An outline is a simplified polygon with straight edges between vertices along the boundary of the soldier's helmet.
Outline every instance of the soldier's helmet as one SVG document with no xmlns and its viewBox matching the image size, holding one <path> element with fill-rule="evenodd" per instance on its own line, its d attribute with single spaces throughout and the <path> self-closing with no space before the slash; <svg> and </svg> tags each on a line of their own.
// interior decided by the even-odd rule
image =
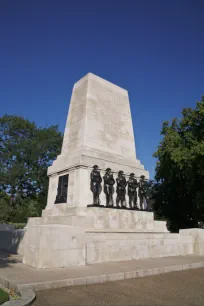
<svg viewBox="0 0 204 306">
<path fill-rule="evenodd" d="M 144 179 L 146 177 L 143 175 L 141 175 L 140 178 Z"/>
<path fill-rule="evenodd" d="M 121 169 L 118 173 L 118 175 L 124 174 L 124 173 Z"/>
<path fill-rule="evenodd" d="M 111 171 L 111 168 L 108 168 L 105 170 L 106 172 Z"/>
<path fill-rule="evenodd" d="M 93 168 L 94 169 L 98 169 L 98 165 L 94 165 Z"/>
<path fill-rule="evenodd" d="M 133 173 L 130 174 L 131 178 L 132 177 L 136 175 Z"/>
</svg>

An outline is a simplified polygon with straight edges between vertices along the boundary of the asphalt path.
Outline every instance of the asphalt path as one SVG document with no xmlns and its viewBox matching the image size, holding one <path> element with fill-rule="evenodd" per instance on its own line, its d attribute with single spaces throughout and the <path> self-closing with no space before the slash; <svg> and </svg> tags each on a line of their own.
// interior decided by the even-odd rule
<svg viewBox="0 0 204 306">
<path fill-rule="evenodd" d="M 150 306 L 204 306 L 204 268 L 200 268 L 178 272 L 174 272 L 141 278 L 98 284 L 70 287 L 36 292 L 37 299 L 32 306 L 98 306 L 96 305 L 105 306 L 127 306 L 131 305 Z"/>
</svg>

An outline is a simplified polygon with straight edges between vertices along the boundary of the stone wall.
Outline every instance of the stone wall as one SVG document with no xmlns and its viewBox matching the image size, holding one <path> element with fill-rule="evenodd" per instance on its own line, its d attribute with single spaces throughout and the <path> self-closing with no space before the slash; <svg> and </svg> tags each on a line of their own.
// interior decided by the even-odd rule
<svg viewBox="0 0 204 306">
<path fill-rule="evenodd" d="M 121 210 L 101 209 L 101 213 L 97 213 L 95 208 L 90 208 L 89 217 L 84 210 L 82 216 L 78 215 L 60 216 L 50 216 L 38 218 L 30 218 L 26 228 L 22 230 L 15 230 L 13 226 L 4 224 L 0 224 L 0 250 L 24 255 L 23 263 L 36 268 L 49 268 L 74 266 L 106 262 L 171 256 L 200 255 L 204 255 L 204 230 L 195 228 L 182 230 L 177 234 L 169 233 L 165 228 L 165 222 L 156 221 L 150 222 L 152 217 L 152 213 L 129 211 L 130 216 L 124 219 Z M 141 220 L 142 228 L 134 228 L 133 219 L 136 225 Z M 113 223 L 109 223 L 112 219 Z M 151 225 L 151 229 L 147 227 Z"/>
<path fill-rule="evenodd" d="M 182 256 L 187 255 L 194 254 L 194 250 L 193 245 L 194 240 L 192 236 L 189 235 L 181 238 L 180 234 L 160 233 L 126 233 L 112 233 L 103 233 L 105 232 L 98 233 L 89 231 L 86 236 L 86 253 L 87 255 L 86 260 L 87 264 L 91 264 L 105 262 L 118 261 L 122 261 L 136 259 L 154 258 L 170 256 Z"/>
<path fill-rule="evenodd" d="M 47 224 L 45 225 L 38 225 L 28 226 L 25 236 L 25 245 L 24 252 L 23 263 L 38 269 L 42 269 L 59 267 L 63 267 L 85 265 L 85 233 L 83 228 L 78 226 L 73 226 L 57 224 Z"/>
<path fill-rule="evenodd" d="M 185 239 L 189 237 L 191 237 L 193 240 L 193 253 L 197 255 L 204 255 L 204 229 L 194 228 L 190 229 L 188 229 L 180 230 L 180 233 L 181 239 Z"/>
</svg>

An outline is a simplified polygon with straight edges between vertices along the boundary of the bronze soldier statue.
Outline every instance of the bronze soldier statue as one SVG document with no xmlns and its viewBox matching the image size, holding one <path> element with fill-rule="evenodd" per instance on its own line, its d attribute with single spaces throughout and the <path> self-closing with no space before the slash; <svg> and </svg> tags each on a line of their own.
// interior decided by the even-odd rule
<svg viewBox="0 0 204 306">
<path fill-rule="evenodd" d="M 135 178 L 135 174 L 133 173 L 131 173 L 128 181 L 128 189 L 129 203 L 129 207 L 131 208 L 138 209 L 137 204 L 137 189 L 139 185 L 136 179 Z"/>
<path fill-rule="evenodd" d="M 143 175 L 140 176 L 139 187 L 139 191 L 140 205 L 140 209 L 142 210 L 146 210 L 147 208 L 147 184 L 145 178 L 145 176 Z"/>
<path fill-rule="evenodd" d="M 107 208 L 109 206 L 113 206 L 113 199 L 114 187 L 113 187 L 115 183 L 115 179 L 114 181 L 113 175 L 110 168 L 107 168 L 106 171 L 105 175 L 103 176 L 104 182 L 104 192 L 106 196 L 106 204 Z"/>
<path fill-rule="evenodd" d="M 94 165 L 90 176 L 91 182 L 91 190 L 93 193 L 93 205 L 100 206 L 100 201 L 99 196 L 101 192 L 101 185 L 102 179 L 97 165 Z"/>
<path fill-rule="evenodd" d="M 126 193 L 126 187 L 127 183 L 125 178 L 124 173 L 123 171 L 119 171 L 118 173 L 118 177 L 116 178 L 117 186 L 116 190 L 117 194 L 116 201 L 116 206 L 118 207 L 126 207 L 126 201 L 125 197 Z M 121 206 L 120 205 L 121 202 Z"/>
</svg>

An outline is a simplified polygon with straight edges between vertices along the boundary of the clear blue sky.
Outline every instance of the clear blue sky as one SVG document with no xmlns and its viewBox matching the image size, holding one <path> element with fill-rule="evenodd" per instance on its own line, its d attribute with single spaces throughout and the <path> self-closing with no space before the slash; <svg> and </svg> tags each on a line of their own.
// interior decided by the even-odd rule
<svg viewBox="0 0 204 306">
<path fill-rule="evenodd" d="M 76 1 L 62 0 L 0 0 L 0 103 L 0 116 L 6 113 L 23 116 L 42 126 L 54 124 L 58 124 L 62 132 L 64 128 L 72 87 L 75 82 L 90 71 L 129 90 L 136 142 L 137 155 L 153 177 L 155 161 L 152 155 L 160 141 L 161 122 L 179 116 L 183 107 L 194 107 L 195 103 L 204 92 L 204 0 L 146 0 L 134 1 L 128 0 L 98 1 L 80 0 Z"/>
</svg>

